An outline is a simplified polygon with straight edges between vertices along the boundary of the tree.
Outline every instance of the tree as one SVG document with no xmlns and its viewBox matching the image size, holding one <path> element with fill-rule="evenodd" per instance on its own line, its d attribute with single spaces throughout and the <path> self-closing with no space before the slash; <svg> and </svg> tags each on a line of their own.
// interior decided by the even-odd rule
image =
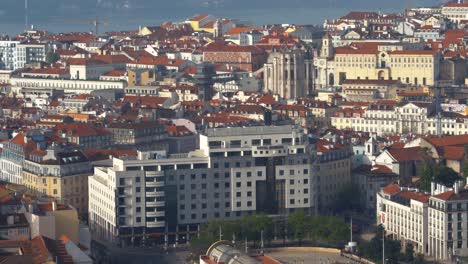
<svg viewBox="0 0 468 264">
<path fill-rule="evenodd" d="M 49 64 L 53 64 L 57 62 L 59 59 L 60 61 L 60 56 L 59 54 L 52 51 L 49 51 L 46 55 L 46 62 Z"/>
<path fill-rule="evenodd" d="M 430 149 L 426 147 L 420 148 L 420 154 L 423 160 L 422 165 L 422 169 L 419 190 L 430 192 L 431 190 L 431 183 L 433 182 L 442 184 L 448 187 L 452 186 L 457 181 L 461 179 L 456 172 L 452 169 L 440 164 L 436 164 L 432 158 L 432 155 Z M 468 174 L 468 167 L 467 172 Z"/>
<path fill-rule="evenodd" d="M 348 225 L 344 221 L 344 220 L 336 217 L 330 216 L 317 216 L 311 218 L 309 228 L 309 235 L 312 240 L 336 246 L 344 242 L 348 239 L 349 233 L 349 229 Z"/>
<path fill-rule="evenodd" d="M 404 261 L 409 262 L 413 262 L 415 258 L 414 257 L 414 247 L 412 243 L 407 243 L 405 249 L 405 253 L 403 257 Z"/>
<path fill-rule="evenodd" d="M 380 224 L 375 231 L 376 235 L 368 242 L 364 242 L 359 246 L 359 250 L 364 257 L 374 261 L 374 262 L 381 263 L 383 250 L 382 249 L 382 242 L 384 231 L 384 229 Z M 388 237 L 385 237 L 385 255 L 386 263 L 396 263 L 403 258 L 400 252 L 401 250 L 401 246 L 400 242 L 392 239 Z"/>
<path fill-rule="evenodd" d="M 431 183 L 434 179 L 433 168 L 434 163 L 432 157 L 430 149 L 426 147 L 421 147 L 423 148 L 420 148 L 419 152 L 422 158 L 422 171 L 420 183 L 420 189 L 424 191 L 430 191 L 431 187 Z"/>
<path fill-rule="evenodd" d="M 242 219 L 241 224 L 243 231 L 243 237 L 255 242 L 260 241 L 261 237 L 261 233 L 263 232 L 263 239 L 269 241 L 272 239 L 273 233 L 273 220 L 269 217 L 263 214 L 253 214 L 246 217 Z"/>
<path fill-rule="evenodd" d="M 453 184 L 457 181 L 461 179 L 455 171 L 451 168 L 441 165 L 436 165 L 434 168 L 434 181 L 438 183 L 442 184 L 448 187 L 453 186 Z"/>
<path fill-rule="evenodd" d="M 309 233 L 308 227 L 310 220 L 310 219 L 302 210 L 293 213 L 288 216 L 288 225 L 295 239 L 299 240 L 300 245 L 308 232 Z"/>
<path fill-rule="evenodd" d="M 332 210 L 336 213 L 342 213 L 346 211 L 362 211 L 361 197 L 361 193 L 359 187 L 355 184 L 348 184 L 341 188 L 338 192 L 335 199 L 332 204 Z"/>
<path fill-rule="evenodd" d="M 463 166 L 463 177 L 468 177 L 468 161 L 463 161 L 464 165 Z"/>
<path fill-rule="evenodd" d="M 431 190 L 431 182 L 433 181 L 434 177 L 434 171 L 432 165 L 425 163 L 423 163 L 423 165 L 420 182 L 420 187 L 419 185 L 420 190 L 430 192 Z"/>
</svg>

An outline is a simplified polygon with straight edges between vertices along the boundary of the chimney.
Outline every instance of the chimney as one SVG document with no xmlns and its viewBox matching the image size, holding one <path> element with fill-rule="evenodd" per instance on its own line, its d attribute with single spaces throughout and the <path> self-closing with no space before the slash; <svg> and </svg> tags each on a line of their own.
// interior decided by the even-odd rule
<svg viewBox="0 0 468 264">
<path fill-rule="evenodd" d="M 459 185 L 458 181 L 456 182 L 455 182 L 453 186 L 453 190 L 455 194 L 459 194 Z"/>
<path fill-rule="evenodd" d="M 436 185 L 434 182 L 431 182 L 431 195 L 435 195 Z"/>
<path fill-rule="evenodd" d="M 56 201 L 53 201 L 51 202 L 52 206 L 52 211 L 56 211 L 57 210 L 57 206 Z"/>
</svg>

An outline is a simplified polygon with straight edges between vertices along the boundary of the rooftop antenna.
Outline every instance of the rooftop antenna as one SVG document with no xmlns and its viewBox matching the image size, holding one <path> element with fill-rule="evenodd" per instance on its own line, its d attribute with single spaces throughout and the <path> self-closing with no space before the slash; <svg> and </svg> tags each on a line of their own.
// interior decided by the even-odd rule
<svg viewBox="0 0 468 264">
<path fill-rule="evenodd" d="M 405 19 L 409 18 L 408 17 L 409 9 L 409 0 L 406 0 L 405 3 Z"/>
<path fill-rule="evenodd" d="M 25 0 L 25 29 L 28 30 L 29 28 L 29 16 L 28 18 L 29 14 L 28 9 L 29 9 L 28 0 Z"/>
</svg>

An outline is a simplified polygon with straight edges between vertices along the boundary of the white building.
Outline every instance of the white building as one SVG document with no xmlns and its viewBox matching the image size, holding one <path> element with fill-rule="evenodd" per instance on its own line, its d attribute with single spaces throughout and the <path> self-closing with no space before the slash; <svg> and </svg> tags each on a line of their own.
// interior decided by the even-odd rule
<svg viewBox="0 0 468 264">
<path fill-rule="evenodd" d="M 385 227 L 386 234 L 394 239 L 401 240 L 405 243 L 412 243 L 416 252 L 423 253 L 427 253 L 428 243 L 428 207 L 429 195 L 420 192 L 416 189 L 405 188 L 401 187 L 396 184 L 392 184 L 384 188 L 377 195 L 377 222 Z"/>
<path fill-rule="evenodd" d="M 331 119 L 331 124 L 338 129 L 351 129 L 355 131 L 366 131 L 382 135 L 398 133 L 411 133 L 423 135 L 428 134 L 436 135 L 437 131 L 437 118 L 435 114 L 435 108 L 433 104 L 425 103 L 410 102 L 400 106 L 372 104 L 361 114 L 349 115 L 343 114 L 343 111 L 338 111 Z M 443 112 L 441 122 L 442 134 L 447 135 L 462 135 L 468 133 L 468 118 L 455 113 Z"/>
<path fill-rule="evenodd" d="M 385 227 L 386 234 L 391 236 L 395 239 L 401 240 L 403 244 L 412 243 L 415 247 L 416 251 L 432 257 L 438 260 L 449 260 L 453 257 L 462 256 L 468 256 L 468 225 L 466 220 L 468 216 L 468 189 L 459 182 L 450 188 L 432 183 L 431 190 L 431 194 L 419 192 L 415 189 L 404 188 L 394 184 L 385 187 L 377 196 L 377 222 Z"/>
<path fill-rule="evenodd" d="M 467 20 L 468 18 L 468 3 L 461 3 L 459 0 L 458 3 L 449 3 L 445 4 L 442 8 L 442 12 L 441 12 L 443 17 L 448 19 L 454 22 L 458 23 L 463 20 Z"/>
<path fill-rule="evenodd" d="M 62 90 L 66 93 L 77 94 L 88 94 L 92 92 L 92 91 L 108 89 L 123 89 L 126 85 L 126 83 L 122 81 L 117 81 L 79 80 L 57 79 L 33 78 L 28 78 L 14 77 L 10 79 L 12 87 L 12 91 L 18 95 L 27 93 L 29 89 L 30 90 L 48 90 L 53 89 L 58 90 Z"/>
<path fill-rule="evenodd" d="M 226 40 L 234 43 L 241 46 L 250 46 L 254 45 L 259 41 L 261 40 L 264 35 L 260 32 L 256 30 L 250 30 L 252 31 L 248 31 L 240 32 L 236 34 L 229 35 Z"/>
<path fill-rule="evenodd" d="M 300 207 L 314 213 L 316 209 L 316 196 L 312 169 L 314 156 L 313 145 L 309 145 L 302 129 L 291 126 L 207 129 L 199 138 L 200 148 L 189 153 L 168 155 L 164 152 L 139 152 L 138 158 L 124 160 L 114 158 L 112 168 L 95 168 L 95 175 L 89 178 L 89 201 L 90 223 L 94 233 L 102 239 L 126 245 L 130 241 L 139 241 L 144 237 L 164 234 L 166 227 L 170 230 L 197 230 L 198 225 L 213 219 L 239 219 L 255 211 L 271 214 L 287 214 Z"/>
<path fill-rule="evenodd" d="M 14 70 L 16 69 L 15 64 L 16 66 L 17 54 L 17 45 L 21 42 L 17 41 L 14 41 L 6 40 L 4 41 L 0 41 L 0 69 L 10 70 Z"/>
<path fill-rule="evenodd" d="M 15 68 L 16 69 L 24 68 L 27 64 L 41 62 L 46 62 L 46 56 L 51 47 L 48 44 L 36 42 L 37 41 L 26 42 L 20 43 L 16 45 L 17 49 L 16 63 Z"/>
</svg>

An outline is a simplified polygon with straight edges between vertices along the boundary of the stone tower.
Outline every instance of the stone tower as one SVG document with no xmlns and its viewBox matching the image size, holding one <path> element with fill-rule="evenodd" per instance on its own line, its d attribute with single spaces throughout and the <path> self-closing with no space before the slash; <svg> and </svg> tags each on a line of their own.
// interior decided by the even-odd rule
<svg viewBox="0 0 468 264">
<path fill-rule="evenodd" d="M 333 57 L 333 49 L 332 40 L 331 36 L 327 33 L 323 36 L 322 41 L 322 45 L 320 55 L 322 57 L 328 58 Z"/>
</svg>

